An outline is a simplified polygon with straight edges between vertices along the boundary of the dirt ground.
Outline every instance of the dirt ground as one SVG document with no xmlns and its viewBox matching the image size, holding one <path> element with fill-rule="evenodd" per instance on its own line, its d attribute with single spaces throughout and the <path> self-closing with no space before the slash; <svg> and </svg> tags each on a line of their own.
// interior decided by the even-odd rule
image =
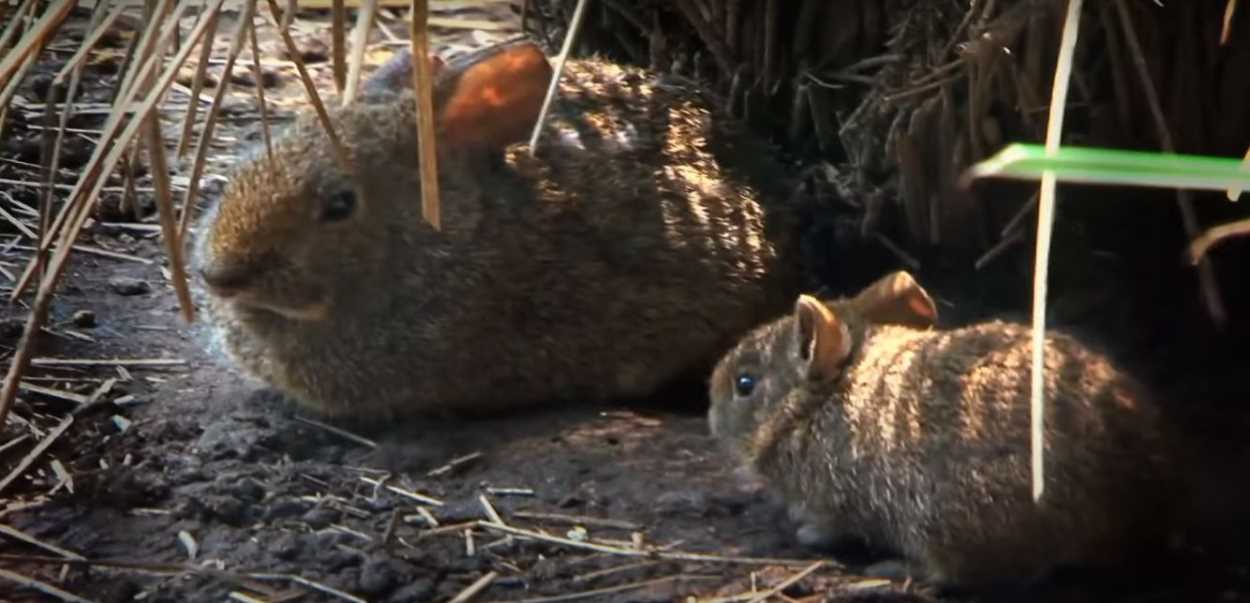
<svg viewBox="0 0 1250 603">
<path fill-rule="evenodd" d="M 85 236 L 63 283 L 14 412 L 0 434 L 0 478 L 13 474 L 41 440 L 53 442 L 0 496 L 0 567 L 97 601 L 447 601 L 486 579 L 473 601 L 745 601 L 776 588 L 775 601 L 921 601 L 935 596 L 926 587 L 860 577 L 853 556 L 812 567 L 822 556 L 795 547 L 788 522 L 763 491 L 737 477 L 708 436 L 699 391 L 638 406 L 569 406 L 529 411 L 495 419 L 375 425 L 320 426 L 257 383 L 245 381 L 204 351 L 202 323 L 186 324 L 179 315 L 147 194 L 140 191 L 143 218 L 116 215 L 117 191 L 106 194 L 104 212 Z M 1242 601 L 1245 568 L 1222 568 L 1202 581 L 1104 591 L 1075 586 L 1037 596 L 1061 601 Z M 232 91 L 209 172 L 222 175 L 242 143 L 259 139 L 256 108 L 246 85 Z M 35 180 L 29 141 L 38 137 L 20 107 L 0 155 L 0 179 Z M 265 93 L 279 119 L 304 100 L 289 64 L 266 53 L 267 70 L 277 76 Z M 18 274 L 29 258 L 28 240 L 7 224 L 0 224 L 0 267 Z M 27 306 L 0 305 L 0 352 L 7 361 L 19 340 Z M 504 27 L 487 30 L 438 30 L 442 47 L 469 47 L 516 33 Z M 87 71 L 86 94 L 102 101 L 115 77 L 103 56 Z M 461 11 L 449 16 L 505 23 L 514 16 L 501 4 L 489 10 Z M 44 600 L 50 597 L 0 581 L 0 600 Z M 305 42 L 327 39 L 324 16 L 301 20 Z M 4 191 L 27 205 L 36 197 L 31 189 L 9 184 Z M 324 56 L 312 65 L 323 90 L 332 89 Z M 387 53 L 388 34 L 376 32 L 376 62 Z M 165 124 L 169 141 L 177 140 L 178 116 L 171 112 Z M 220 25 L 217 54 L 226 52 L 229 18 Z M 483 525 L 497 513 L 509 530 Z M 89 136 L 99 117 L 77 124 Z M 262 28 L 262 46 L 275 43 L 270 30 Z M 47 73 L 58 66 L 52 60 L 35 71 Z M 7 297 L 14 281 L 0 279 Z M 26 102 L 39 98 L 30 83 Z"/>
</svg>

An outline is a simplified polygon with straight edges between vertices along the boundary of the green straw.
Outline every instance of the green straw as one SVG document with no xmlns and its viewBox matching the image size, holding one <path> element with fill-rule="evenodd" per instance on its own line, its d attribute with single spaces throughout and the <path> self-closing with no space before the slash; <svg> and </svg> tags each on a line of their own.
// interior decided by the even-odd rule
<svg viewBox="0 0 1250 603">
<path fill-rule="evenodd" d="M 1237 158 L 1101 148 L 1064 146 L 1048 157 L 1042 144 L 1013 143 L 1007 146 L 998 153 L 970 167 L 963 177 L 965 182 L 978 178 L 990 177 L 1035 180 L 1040 180 L 1044 171 L 1053 171 L 1058 181 L 1089 184 L 1146 186 L 1165 188 L 1182 188 L 1229 191 L 1230 200 L 1235 200 L 1240 191 L 1250 189 L 1250 163 Z"/>
</svg>

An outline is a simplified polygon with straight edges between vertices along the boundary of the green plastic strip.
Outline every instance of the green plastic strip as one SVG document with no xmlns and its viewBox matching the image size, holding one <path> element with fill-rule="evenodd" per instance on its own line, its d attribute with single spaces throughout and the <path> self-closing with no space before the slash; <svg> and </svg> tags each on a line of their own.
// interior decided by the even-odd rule
<svg viewBox="0 0 1250 603">
<path fill-rule="evenodd" d="M 1055 155 L 1047 156 L 1043 145 L 1015 143 L 1005 147 L 997 154 L 971 166 L 965 175 L 966 179 L 988 177 L 1039 180 L 1045 170 L 1054 171 L 1059 182 L 1111 185 L 1130 185 L 1166 188 L 1185 188 L 1224 191 L 1250 189 L 1250 165 L 1234 158 L 1101 148 L 1064 146 Z"/>
</svg>

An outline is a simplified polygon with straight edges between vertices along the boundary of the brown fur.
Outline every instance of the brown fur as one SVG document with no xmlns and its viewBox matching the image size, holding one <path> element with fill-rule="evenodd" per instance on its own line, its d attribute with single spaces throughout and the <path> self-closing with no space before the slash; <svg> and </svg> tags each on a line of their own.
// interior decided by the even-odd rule
<svg viewBox="0 0 1250 603">
<path fill-rule="evenodd" d="M 443 80 L 435 92 L 443 225 L 438 233 L 422 221 L 413 97 L 401 89 L 388 99 L 332 110 L 332 119 L 356 173 L 343 175 L 315 118 L 306 113 L 275 144 L 275 162 L 259 157 L 240 166 L 219 204 L 203 222 L 196 263 L 205 274 L 245 274 L 239 290 L 210 296 L 209 313 L 224 348 L 240 367 L 321 413 L 371 419 L 428 412 L 469 411 L 579 398 L 604 399 L 644 396 L 688 370 L 707 370 L 738 336 L 763 320 L 781 313 L 798 289 L 797 231 L 768 148 L 737 131 L 738 125 L 715 113 L 691 86 L 597 60 L 570 60 L 535 159 L 522 143 L 498 148 L 502 135 L 514 138 L 535 120 L 534 95 L 545 92 L 544 70 L 511 51 L 487 56 L 483 69 Z M 317 222 L 326 199 L 342 189 L 357 191 L 359 211 L 341 224 Z M 446 117 L 446 107 L 458 107 L 454 120 Z M 497 144 L 485 154 L 476 145 Z"/>
<path fill-rule="evenodd" d="M 1032 502 L 1029 441 L 1030 328 L 997 321 L 946 331 L 917 328 L 936 319 L 927 296 L 904 272 L 882 279 L 905 279 L 913 287 L 869 289 L 857 299 L 824 301 L 828 314 L 813 310 L 818 301 L 804 295 L 793 314 L 757 328 L 720 361 L 711 380 L 711 429 L 745 465 L 772 482 L 801 517 L 836 536 L 856 536 L 905 556 L 933 581 L 960 584 L 1026 581 L 1042 577 L 1061 564 L 1114 565 L 1165 541 L 1171 518 L 1170 498 L 1179 496 L 1172 468 L 1165 459 L 1171 439 L 1140 387 L 1104 358 L 1064 333 L 1047 334 L 1045 388 L 1047 394 L 1045 492 L 1039 505 Z M 735 380 L 744 373 L 755 378 L 756 386 L 747 397 L 735 392 Z M 852 339 L 848 354 L 821 341 L 840 338 L 846 332 Z M 919 309 L 909 318 L 897 310 L 909 307 Z"/>
</svg>

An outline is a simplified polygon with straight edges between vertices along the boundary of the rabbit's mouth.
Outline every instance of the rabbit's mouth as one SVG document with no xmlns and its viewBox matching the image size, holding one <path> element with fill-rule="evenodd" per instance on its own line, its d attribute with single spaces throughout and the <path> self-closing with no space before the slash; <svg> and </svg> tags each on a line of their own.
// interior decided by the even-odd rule
<svg viewBox="0 0 1250 603">
<path fill-rule="evenodd" d="M 324 321 L 329 317 L 330 303 L 326 300 L 318 300 L 297 305 L 279 304 L 266 300 L 244 294 L 238 294 L 225 301 L 242 310 L 274 314 L 293 321 L 313 322 Z"/>
<path fill-rule="evenodd" d="M 227 289 L 210 287 L 210 292 L 217 302 L 239 313 L 247 315 L 278 317 L 293 321 L 314 322 L 328 320 L 331 305 L 326 295 L 310 295 L 298 301 L 286 299 L 277 302 L 272 295 L 266 295 L 262 292 L 249 289 Z"/>
</svg>

